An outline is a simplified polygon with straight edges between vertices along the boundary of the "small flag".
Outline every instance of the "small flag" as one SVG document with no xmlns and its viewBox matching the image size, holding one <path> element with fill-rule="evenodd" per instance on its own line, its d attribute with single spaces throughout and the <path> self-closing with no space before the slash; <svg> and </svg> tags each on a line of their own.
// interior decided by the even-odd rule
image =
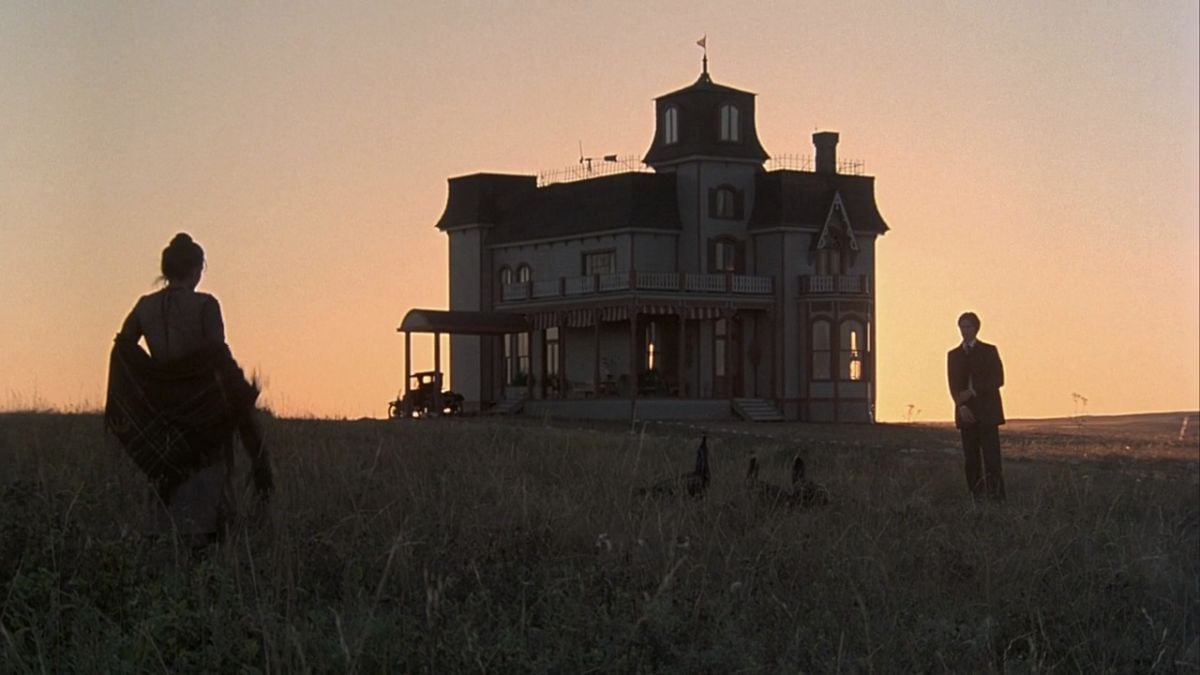
<svg viewBox="0 0 1200 675">
<path fill-rule="evenodd" d="M 701 47 L 706 49 L 706 34 L 699 40 L 698 40 L 696 44 Z"/>
</svg>

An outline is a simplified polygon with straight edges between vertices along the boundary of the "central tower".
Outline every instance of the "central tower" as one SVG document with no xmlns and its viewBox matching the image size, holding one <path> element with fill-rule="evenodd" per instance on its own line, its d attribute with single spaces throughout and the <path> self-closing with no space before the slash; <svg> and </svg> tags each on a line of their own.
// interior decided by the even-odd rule
<svg viewBox="0 0 1200 675">
<path fill-rule="evenodd" d="M 692 85 L 656 98 L 656 132 L 643 161 L 660 173 L 675 173 L 680 220 L 684 234 L 680 237 L 678 255 L 680 271 L 696 273 L 747 272 L 748 262 L 745 254 L 746 224 L 753 207 L 755 179 L 768 156 L 758 139 L 755 121 L 755 94 L 714 83 L 706 69 Z"/>
</svg>

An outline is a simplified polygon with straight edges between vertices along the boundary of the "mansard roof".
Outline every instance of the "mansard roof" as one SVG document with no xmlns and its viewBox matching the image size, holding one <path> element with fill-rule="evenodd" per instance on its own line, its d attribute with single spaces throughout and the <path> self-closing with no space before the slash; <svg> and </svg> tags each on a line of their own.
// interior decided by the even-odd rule
<svg viewBox="0 0 1200 675">
<path fill-rule="evenodd" d="M 757 176 L 754 208 L 748 223 L 749 230 L 781 226 L 790 226 L 810 228 L 818 231 L 824 227 L 836 195 L 840 194 L 846 215 L 856 233 L 883 234 L 889 229 L 878 209 L 874 193 L 874 177 L 830 173 L 781 170 L 761 173 Z"/>
<path fill-rule="evenodd" d="M 449 179 L 447 203 L 444 212 L 435 227 L 444 231 L 451 228 L 469 225 L 492 225 L 517 200 L 537 189 L 537 180 L 535 176 L 505 174 L 477 173 Z"/>
<path fill-rule="evenodd" d="M 674 175 L 631 172 L 578 181 L 548 185 L 528 194 L 500 216 L 489 240 L 493 243 L 511 242 L 582 235 L 592 232 L 635 227 L 666 229 L 680 229 Z"/>
</svg>

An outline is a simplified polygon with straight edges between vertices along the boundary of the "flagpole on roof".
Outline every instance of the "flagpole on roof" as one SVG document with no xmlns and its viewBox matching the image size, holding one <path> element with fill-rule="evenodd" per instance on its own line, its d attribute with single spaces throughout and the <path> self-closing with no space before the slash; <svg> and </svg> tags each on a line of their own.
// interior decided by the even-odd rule
<svg viewBox="0 0 1200 675">
<path fill-rule="evenodd" d="M 698 46 L 702 47 L 703 51 L 702 66 L 702 74 L 707 75 L 707 50 L 706 41 L 707 35 L 705 33 L 700 40 L 696 41 Z"/>
</svg>

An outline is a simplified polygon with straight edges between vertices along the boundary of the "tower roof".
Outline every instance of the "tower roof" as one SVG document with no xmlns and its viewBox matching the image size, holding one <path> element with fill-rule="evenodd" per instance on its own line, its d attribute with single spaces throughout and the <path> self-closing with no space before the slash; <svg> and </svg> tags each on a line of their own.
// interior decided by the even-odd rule
<svg viewBox="0 0 1200 675">
<path fill-rule="evenodd" d="M 716 83 L 705 70 L 694 83 L 656 98 L 656 133 L 644 160 L 647 164 L 661 165 L 692 157 L 708 157 L 764 161 L 769 157 L 758 140 L 755 121 L 755 94 Z"/>
</svg>

